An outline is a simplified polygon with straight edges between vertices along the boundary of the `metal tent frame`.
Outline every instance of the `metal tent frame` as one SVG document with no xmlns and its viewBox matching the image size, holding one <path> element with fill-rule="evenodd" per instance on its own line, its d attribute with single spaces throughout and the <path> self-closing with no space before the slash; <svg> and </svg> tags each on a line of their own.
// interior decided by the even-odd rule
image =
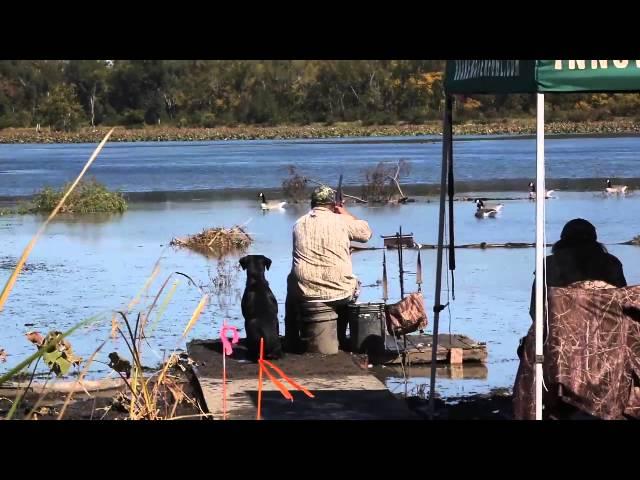
<svg viewBox="0 0 640 480">
<path fill-rule="evenodd" d="M 536 93 L 536 208 L 536 231 L 535 254 L 536 286 L 535 290 L 536 420 L 542 420 L 543 342 L 544 289 L 545 281 L 545 213 L 544 92 L 570 93 L 581 92 L 640 92 L 640 60 L 456 60 L 447 62 L 445 78 L 445 96 L 443 122 L 442 160 L 436 269 L 429 407 L 430 418 L 433 418 L 435 405 L 434 401 L 439 320 L 440 312 L 446 307 L 441 304 L 442 276 L 446 199 L 447 191 L 449 195 L 449 241 L 450 269 L 455 270 L 453 207 L 454 179 L 453 174 L 453 94 L 489 94 Z"/>
</svg>

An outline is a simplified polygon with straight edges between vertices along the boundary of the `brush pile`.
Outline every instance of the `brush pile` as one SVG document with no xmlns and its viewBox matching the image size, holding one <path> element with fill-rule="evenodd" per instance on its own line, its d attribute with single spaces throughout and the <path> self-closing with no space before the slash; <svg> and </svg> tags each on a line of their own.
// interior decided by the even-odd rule
<svg viewBox="0 0 640 480">
<path fill-rule="evenodd" d="M 237 225 L 228 229 L 222 227 L 216 228 L 205 229 L 200 233 L 188 236 L 185 238 L 175 238 L 171 240 L 170 245 L 180 247 L 186 247 L 208 256 L 214 256 L 221 257 L 232 252 L 242 252 L 246 251 L 253 241 L 249 234 L 240 226 Z"/>
</svg>

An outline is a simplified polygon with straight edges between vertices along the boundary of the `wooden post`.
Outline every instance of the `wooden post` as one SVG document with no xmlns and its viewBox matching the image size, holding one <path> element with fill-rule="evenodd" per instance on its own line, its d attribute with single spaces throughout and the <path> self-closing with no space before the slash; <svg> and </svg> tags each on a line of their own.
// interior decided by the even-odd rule
<svg viewBox="0 0 640 480">
<path fill-rule="evenodd" d="M 450 350 L 449 359 L 449 363 L 452 365 L 459 365 L 463 363 L 463 350 L 462 348 L 458 348 L 452 347 Z"/>
</svg>

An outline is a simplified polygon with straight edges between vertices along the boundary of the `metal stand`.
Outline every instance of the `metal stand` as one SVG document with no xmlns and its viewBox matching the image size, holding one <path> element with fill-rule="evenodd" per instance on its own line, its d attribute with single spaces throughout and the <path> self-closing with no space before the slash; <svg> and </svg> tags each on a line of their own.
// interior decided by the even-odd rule
<svg viewBox="0 0 640 480">
<path fill-rule="evenodd" d="M 397 234 L 398 241 L 397 244 L 398 253 L 399 271 L 400 295 L 401 300 L 404 299 L 404 274 L 403 265 L 402 238 L 402 228 L 403 227 L 399 226 L 399 231 Z M 404 348 L 402 361 L 404 362 L 406 354 L 407 342 L 406 337 L 403 333 L 403 342 Z"/>
<path fill-rule="evenodd" d="M 535 301 L 536 308 L 535 323 L 535 346 L 536 360 L 535 364 L 536 420 L 542 420 L 543 360 L 543 335 L 544 313 L 545 257 L 545 199 L 546 193 L 545 174 L 544 139 L 544 94 L 537 94 L 537 121 L 536 144 L 536 185 L 537 189 L 536 200 L 536 266 Z"/>
<path fill-rule="evenodd" d="M 449 161 L 449 147 L 452 140 L 452 97 L 448 95 L 445 99 L 445 110 L 443 118 L 443 130 L 441 178 L 440 187 L 440 201 L 438 229 L 438 245 L 436 259 L 436 270 L 433 327 L 432 355 L 431 366 L 429 404 L 429 417 L 433 418 L 435 410 L 435 391 L 438 337 L 439 321 L 440 313 L 444 308 L 441 304 L 442 268 L 442 264 L 444 244 L 444 234 L 445 212 L 446 190 Z"/>
</svg>

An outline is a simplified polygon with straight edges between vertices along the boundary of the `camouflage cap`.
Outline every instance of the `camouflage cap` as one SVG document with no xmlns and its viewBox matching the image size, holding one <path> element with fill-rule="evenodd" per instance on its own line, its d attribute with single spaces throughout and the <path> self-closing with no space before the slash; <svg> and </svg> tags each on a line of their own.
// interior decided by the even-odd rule
<svg viewBox="0 0 640 480">
<path fill-rule="evenodd" d="M 313 192 L 311 196 L 311 202 L 315 204 L 330 204 L 335 202 L 335 193 L 333 189 L 327 186 L 321 186 L 316 188 Z"/>
</svg>

